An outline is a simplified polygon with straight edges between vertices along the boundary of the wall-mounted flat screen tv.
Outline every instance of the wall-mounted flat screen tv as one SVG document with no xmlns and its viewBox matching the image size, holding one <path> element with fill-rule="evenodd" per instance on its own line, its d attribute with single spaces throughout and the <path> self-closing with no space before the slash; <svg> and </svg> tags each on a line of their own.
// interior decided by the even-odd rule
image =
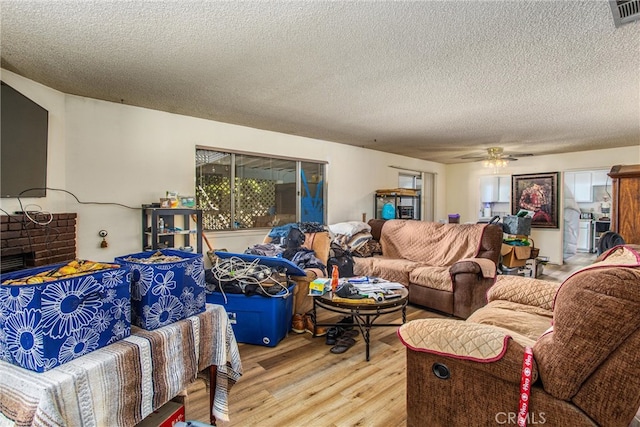
<svg viewBox="0 0 640 427">
<path fill-rule="evenodd" d="M 0 192 L 2 198 L 31 197 L 46 197 L 48 129 L 48 111 L 5 83 L 1 81 L 0 104 Z"/>
</svg>

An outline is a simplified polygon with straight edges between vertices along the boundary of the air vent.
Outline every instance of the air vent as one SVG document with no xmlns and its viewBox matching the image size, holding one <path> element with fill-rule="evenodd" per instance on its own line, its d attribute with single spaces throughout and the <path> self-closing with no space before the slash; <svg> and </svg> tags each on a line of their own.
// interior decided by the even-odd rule
<svg viewBox="0 0 640 427">
<path fill-rule="evenodd" d="M 19 254 L 17 255 L 3 256 L 0 262 L 0 272 L 3 273 L 10 272 L 16 270 L 20 270 L 26 268 L 26 263 L 25 254 Z M 3 240 L 3 244 L 5 243 Z"/>
<path fill-rule="evenodd" d="M 639 20 L 640 20 L 640 0 L 609 0 L 610 6 L 611 7 L 615 26 L 618 27 L 625 24 Z"/>
</svg>

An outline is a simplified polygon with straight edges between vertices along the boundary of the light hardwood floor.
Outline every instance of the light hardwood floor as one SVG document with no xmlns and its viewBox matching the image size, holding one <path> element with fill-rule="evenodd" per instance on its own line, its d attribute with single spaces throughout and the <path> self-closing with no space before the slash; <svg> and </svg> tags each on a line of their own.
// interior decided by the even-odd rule
<svg viewBox="0 0 640 427">
<path fill-rule="evenodd" d="M 309 333 L 301 334 L 291 333 L 274 348 L 239 343 L 244 372 L 240 380 L 231 390 L 229 403 L 230 422 L 219 421 L 218 425 L 223 427 L 240 426 L 282 427 L 295 426 L 325 427 L 336 426 L 404 426 L 406 422 L 406 404 L 405 400 L 406 374 L 405 349 L 397 337 L 395 327 L 382 327 L 371 330 L 371 355 L 369 363 L 365 361 L 365 350 L 362 336 L 358 336 L 356 345 L 342 355 L 331 354 L 324 337 L 313 338 Z M 586 254 L 578 256 L 562 266 L 546 265 L 542 279 L 561 281 L 574 270 L 592 262 L 596 256 Z M 407 306 L 407 320 L 444 316 L 414 306 Z M 400 312 L 383 316 L 377 320 L 381 323 L 400 321 Z M 319 313 L 321 320 L 338 320 L 341 316 L 323 311 Z"/>
<path fill-rule="evenodd" d="M 308 333 L 301 334 L 291 333 L 274 348 L 239 343 L 244 373 L 239 382 L 232 387 L 229 400 L 230 422 L 218 422 L 218 426 L 323 426 L 404 426 L 406 421 L 405 386 L 405 351 L 397 336 L 395 327 L 379 327 L 371 330 L 370 362 L 365 362 L 365 347 L 362 335 L 356 337 L 357 343 L 344 354 L 331 354 L 323 336 L 314 338 Z M 442 316 L 416 307 L 407 306 L 407 320 Z M 399 322 L 402 316 L 399 312 L 382 316 L 376 321 L 382 323 Z M 337 321 L 340 316 L 318 310 L 321 321 Z"/>
<path fill-rule="evenodd" d="M 597 255 L 593 253 L 585 253 L 579 252 L 567 259 L 566 259 L 562 265 L 548 264 L 543 267 L 543 274 L 538 278 L 542 279 L 561 282 L 573 272 L 585 266 L 592 264 L 596 260 Z"/>
</svg>

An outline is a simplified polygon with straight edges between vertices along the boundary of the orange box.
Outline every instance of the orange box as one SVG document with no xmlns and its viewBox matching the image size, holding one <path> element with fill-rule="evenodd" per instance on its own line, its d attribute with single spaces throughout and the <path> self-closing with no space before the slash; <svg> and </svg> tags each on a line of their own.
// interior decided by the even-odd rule
<svg viewBox="0 0 640 427">
<path fill-rule="evenodd" d="M 184 405 L 171 401 L 165 404 L 149 415 L 135 427 L 172 427 L 177 423 L 181 421 L 185 421 L 185 414 Z"/>
</svg>

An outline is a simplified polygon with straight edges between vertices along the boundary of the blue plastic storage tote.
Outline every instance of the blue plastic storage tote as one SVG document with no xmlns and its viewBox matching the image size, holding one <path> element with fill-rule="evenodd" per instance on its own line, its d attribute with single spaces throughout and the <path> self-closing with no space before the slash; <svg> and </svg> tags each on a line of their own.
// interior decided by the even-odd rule
<svg viewBox="0 0 640 427">
<path fill-rule="evenodd" d="M 243 294 L 226 294 L 226 303 L 223 294 L 219 292 L 207 293 L 206 298 L 207 302 L 224 306 L 227 312 L 237 342 L 274 347 L 285 337 L 291 328 L 293 305 L 293 292 L 295 283 L 288 288 L 288 293 L 283 289 L 281 293 L 275 296 L 269 297 L 258 295 L 247 296 Z"/>
<path fill-rule="evenodd" d="M 35 284 L 19 285 L 0 285 L 0 359 L 36 372 L 43 372 L 126 337 L 130 335 L 130 288 L 126 276 L 129 268 L 117 267 L 75 277 Z M 0 283 L 27 277 L 58 268 L 67 264 L 57 264 L 0 275 Z"/>
<path fill-rule="evenodd" d="M 115 258 L 116 262 L 131 269 L 131 274 L 132 324 L 148 330 L 153 330 L 193 315 L 203 312 L 206 304 L 203 259 L 201 254 L 168 249 L 148 251 Z M 151 257 L 158 252 L 166 256 L 175 256 L 181 258 L 181 261 L 148 264 L 141 261 Z"/>
</svg>

